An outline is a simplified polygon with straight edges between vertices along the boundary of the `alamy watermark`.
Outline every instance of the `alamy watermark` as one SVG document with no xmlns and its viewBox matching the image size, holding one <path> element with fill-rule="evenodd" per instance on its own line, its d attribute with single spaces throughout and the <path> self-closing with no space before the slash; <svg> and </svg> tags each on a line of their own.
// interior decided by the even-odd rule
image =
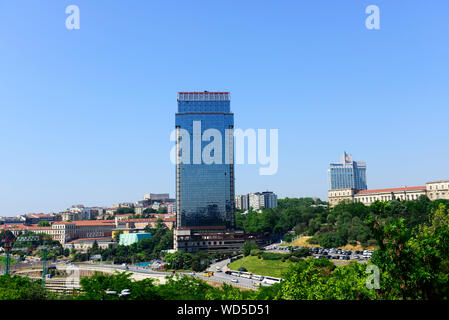
<svg viewBox="0 0 449 320">
<path fill-rule="evenodd" d="M 378 6 L 374 5 L 370 5 L 365 9 L 365 13 L 370 15 L 366 18 L 365 23 L 365 25 L 368 30 L 379 30 L 380 28 L 380 10 Z"/>
<path fill-rule="evenodd" d="M 278 167 L 278 129 L 269 129 L 269 151 L 267 154 L 267 129 L 247 129 L 244 131 L 241 129 L 224 129 L 224 138 L 221 131 L 214 128 L 209 128 L 203 131 L 201 128 L 201 121 L 193 121 L 192 137 L 188 130 L 182 128 L 178 128 L 172 131 L 169 140 L 177 142 L 172 148 L 170 154 L 170 159 L 173 164 L 179 163 L 184 164 L 245 164 L 245 146 L 247 146 L 247 164 L 259 164 L 263 166 L 259 168 L 259 175 L 273 175 L 277 173 Z M 210 142 L 205 145 L 203 147 L 203 142 Z"/>
<path fill-rule="evenodd" d="M 365 272 L 369 275 L 368 276 L 366 280 L 366 288 L 369 289 L 379 289 L 380 287 L 380 273 L 379 268 L 375 265 L 368 265 Z"/>
<path fill-rule="evenodd" d="M 70 265 L 66 267 L 66 272 L 69 276 L 66 279 L 65 284 L 66 288 L 74 289 L 79 287 L 80 275 L 80 271 L 78 266 L 74 265 Z"/>
<path fill-rule="evenodd" d="M 70 15 L 66 18 L 65 24 L 67 29 L 69 30 L 80 29 L 80 10 L 78 6 L 76 5 L 69 5 L 68 7 L 67 5 L 65 12 Z"/>
</svg>

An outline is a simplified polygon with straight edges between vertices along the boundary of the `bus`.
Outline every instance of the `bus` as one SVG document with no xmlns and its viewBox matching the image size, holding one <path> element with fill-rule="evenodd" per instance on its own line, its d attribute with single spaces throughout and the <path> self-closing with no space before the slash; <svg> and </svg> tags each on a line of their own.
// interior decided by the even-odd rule
<svg viewBox="0 0 449 320">
<path fill-rule="evenodd" d="M 256 275 L 252 275 L 251 278 L 252 279 L 260 281 L 261 281 L 265 278 L 262 276 Z"/>
<path fill-rule="evenodd" d="M 273 284 L 280 283 L 283 279 L 271 277 L 265 277 L 263 281 L 264 284 L 272 285 Z"/>
<path fill-rule="evenodd" d="M 239 277 L 246 278 L 250 279 L 252 275 L 251 273 L 243 272 L 239 275 L 241 276 Z"/>
</svg>

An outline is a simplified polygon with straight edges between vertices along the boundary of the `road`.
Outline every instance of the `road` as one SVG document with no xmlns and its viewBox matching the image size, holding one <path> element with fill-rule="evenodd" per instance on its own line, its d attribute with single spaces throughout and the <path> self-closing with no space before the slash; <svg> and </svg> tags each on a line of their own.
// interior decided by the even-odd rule
<svg viewBox="0 0 449 320">
<path fill-rule="evenodd" d="M 55 264 L 57 269 L 69 270 L 76 274 L 77 267 L 80 271 L 81 270 L 97 271 L 107 273 L 113 273 L 117 271 L 128 271 L 132 273 L 131 278 L 135 280 L 141 280 L 147 278 L 152 278 L 158 280 L 162 284 L 166 282 L 166 276 L 170 275 L 173 273 L 165 272 L 160 272 L 145 268 L 141 267 L 135 267 L 131 266 L 127 268 L 121 265 L 94 264 L 80 264 Z"/>
<path fill-rule="evenodd" d="M 236 286 L 256 290 L 258 288 L 254 283 L 260 283 L 260 281 L 234 276 L 225 273 L 225 271 L 230 270 L 227 266 L 230 262 L 230 259 L 225 259 L 227 260 L 220 261 L 211 265 L 207 269 L 207 271 L 212 271 L 214 272 L 213 276 L 209 277 L 204 277 L 204 272 L 196 276 L 204 280 L 208 280 L 213 281 L 230 284 Z M 232 282 L 233 279 L 237 281 L 239 282 Z"/>
<path fill-rule="evenodd" d="M 150 278 L 157 279 L 162 284 L 166 282 L 166 277 L 174 274 L 171 272 L 155 271 L 147 268 L 141 267 L 130 266 L 127 268 L 121 265 L 91 264 L 72 264 L 64 265 L 56 264 L 57 269 L 75 268 L 79 268 L 79 270 L 86 270 L 103 272 L 108 273 L 113 273 L 116 271 L 127 271 L 132 273 L 132 279 L 139 280 L 146 278 Z M 254 280 L 227 275 L 223 271 L 218 272 L 217 267 L 226 271 L 227 269 L 227 265 L 230 261 L 227 259 L 211 265 L 206 271 L 214 271 L 214 275 L 210 277 L 204 277 L 205 272 L 196 273 L 192 276 L 196 278 L 208 281 L 212 281 L 222 283 L 226 283 L 231 285 L 255 290 L 258 287 L 253 284 L 257 281 Z M 186 275 L 193 275 L 189 272 L 177 272 L 177 274 Z M 237 283 L 233 282 L 232 279 L 237 279 Z"/>
</svg>

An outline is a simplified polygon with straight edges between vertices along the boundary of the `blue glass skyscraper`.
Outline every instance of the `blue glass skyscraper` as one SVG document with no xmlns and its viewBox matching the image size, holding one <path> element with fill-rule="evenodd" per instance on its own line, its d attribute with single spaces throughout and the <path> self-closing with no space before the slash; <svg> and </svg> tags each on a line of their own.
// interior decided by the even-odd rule
<svg viewBox="0 0 449 320">
<path fill-rule="evenodd" d="M 328 172 L 328 180 L 329 184 L 328 189 L 332 190 L 350 188 L 361 190 L 367 190 L 366 171 L 366 162 L 356 161 L 358 162 L 352 160 L 352 156 L 345 153 L 341 157 L 341 163 L 331 163 Z"/>
<path fill-rule="evenodd" d="M 230 230 L 234 228 L 234 164 L 233 147 L 233 134 L 234 116 L 230 109 L 230 92 L 206 92 L 179 92 L 177 100 L 178 104 L 178 112 L 176 116 L 177 155 L 176 164 L 176 187 L 177 227 L 213 227 L 220 226 Z M 220 147 L 212 150 L 208 147 L 211 142 Z M 215 159 L 213 163 L 207 160 L 207 155 Z M 213 138 L 209 133 L 213 133 Z"/>
</svg>

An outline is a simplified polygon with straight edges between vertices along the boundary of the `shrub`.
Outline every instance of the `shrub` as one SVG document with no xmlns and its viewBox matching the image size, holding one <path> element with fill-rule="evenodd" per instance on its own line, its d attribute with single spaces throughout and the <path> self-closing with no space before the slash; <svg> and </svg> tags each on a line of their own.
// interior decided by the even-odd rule
<svg viewBox="0 0 449 320">
<path fill-rule="evenodd" d="M 263 252 L 261 255 L 264 260 L 278 260 L 282 259 L 285 255 L 286 254 L 278 253 Z"/>
<path fill-rule="evenodd" d="M 338 233 L 334 232 L 329 232 L 322 235 L 321 234 L 320 241 L 320 245 L 324 247 L 325 248 L 330 248 L 334 247 L 334 248 L 346 245 L 346 242 Z"/>
<path fill-rule="evenodd" d="M 292 256 L 289 257 L 289 260 L 292 262 L 296 262 L 301 261 L 301 258 L 297 257 L 292 255 Z"/>
<path fill-rule="evenodd" d="M 375 246 L 377 245 L 377 241 L 375 239 L 371 239 L 367 241 L 367 246 Z"/>
<path fill-rule="evenodd" d="M 309 249 L 305 248 L 302 248 L 298 250 L 293 252 L 292 255 L 298 258 L 306 257 L 310 255 Z"/>
<path fill-rule="evenodd" d="M 286 233 L 284 236 L 284 241 L 286 242 L 290 242 L 292 241 L 294 236 L 292 234 Z"/>
</svg>

